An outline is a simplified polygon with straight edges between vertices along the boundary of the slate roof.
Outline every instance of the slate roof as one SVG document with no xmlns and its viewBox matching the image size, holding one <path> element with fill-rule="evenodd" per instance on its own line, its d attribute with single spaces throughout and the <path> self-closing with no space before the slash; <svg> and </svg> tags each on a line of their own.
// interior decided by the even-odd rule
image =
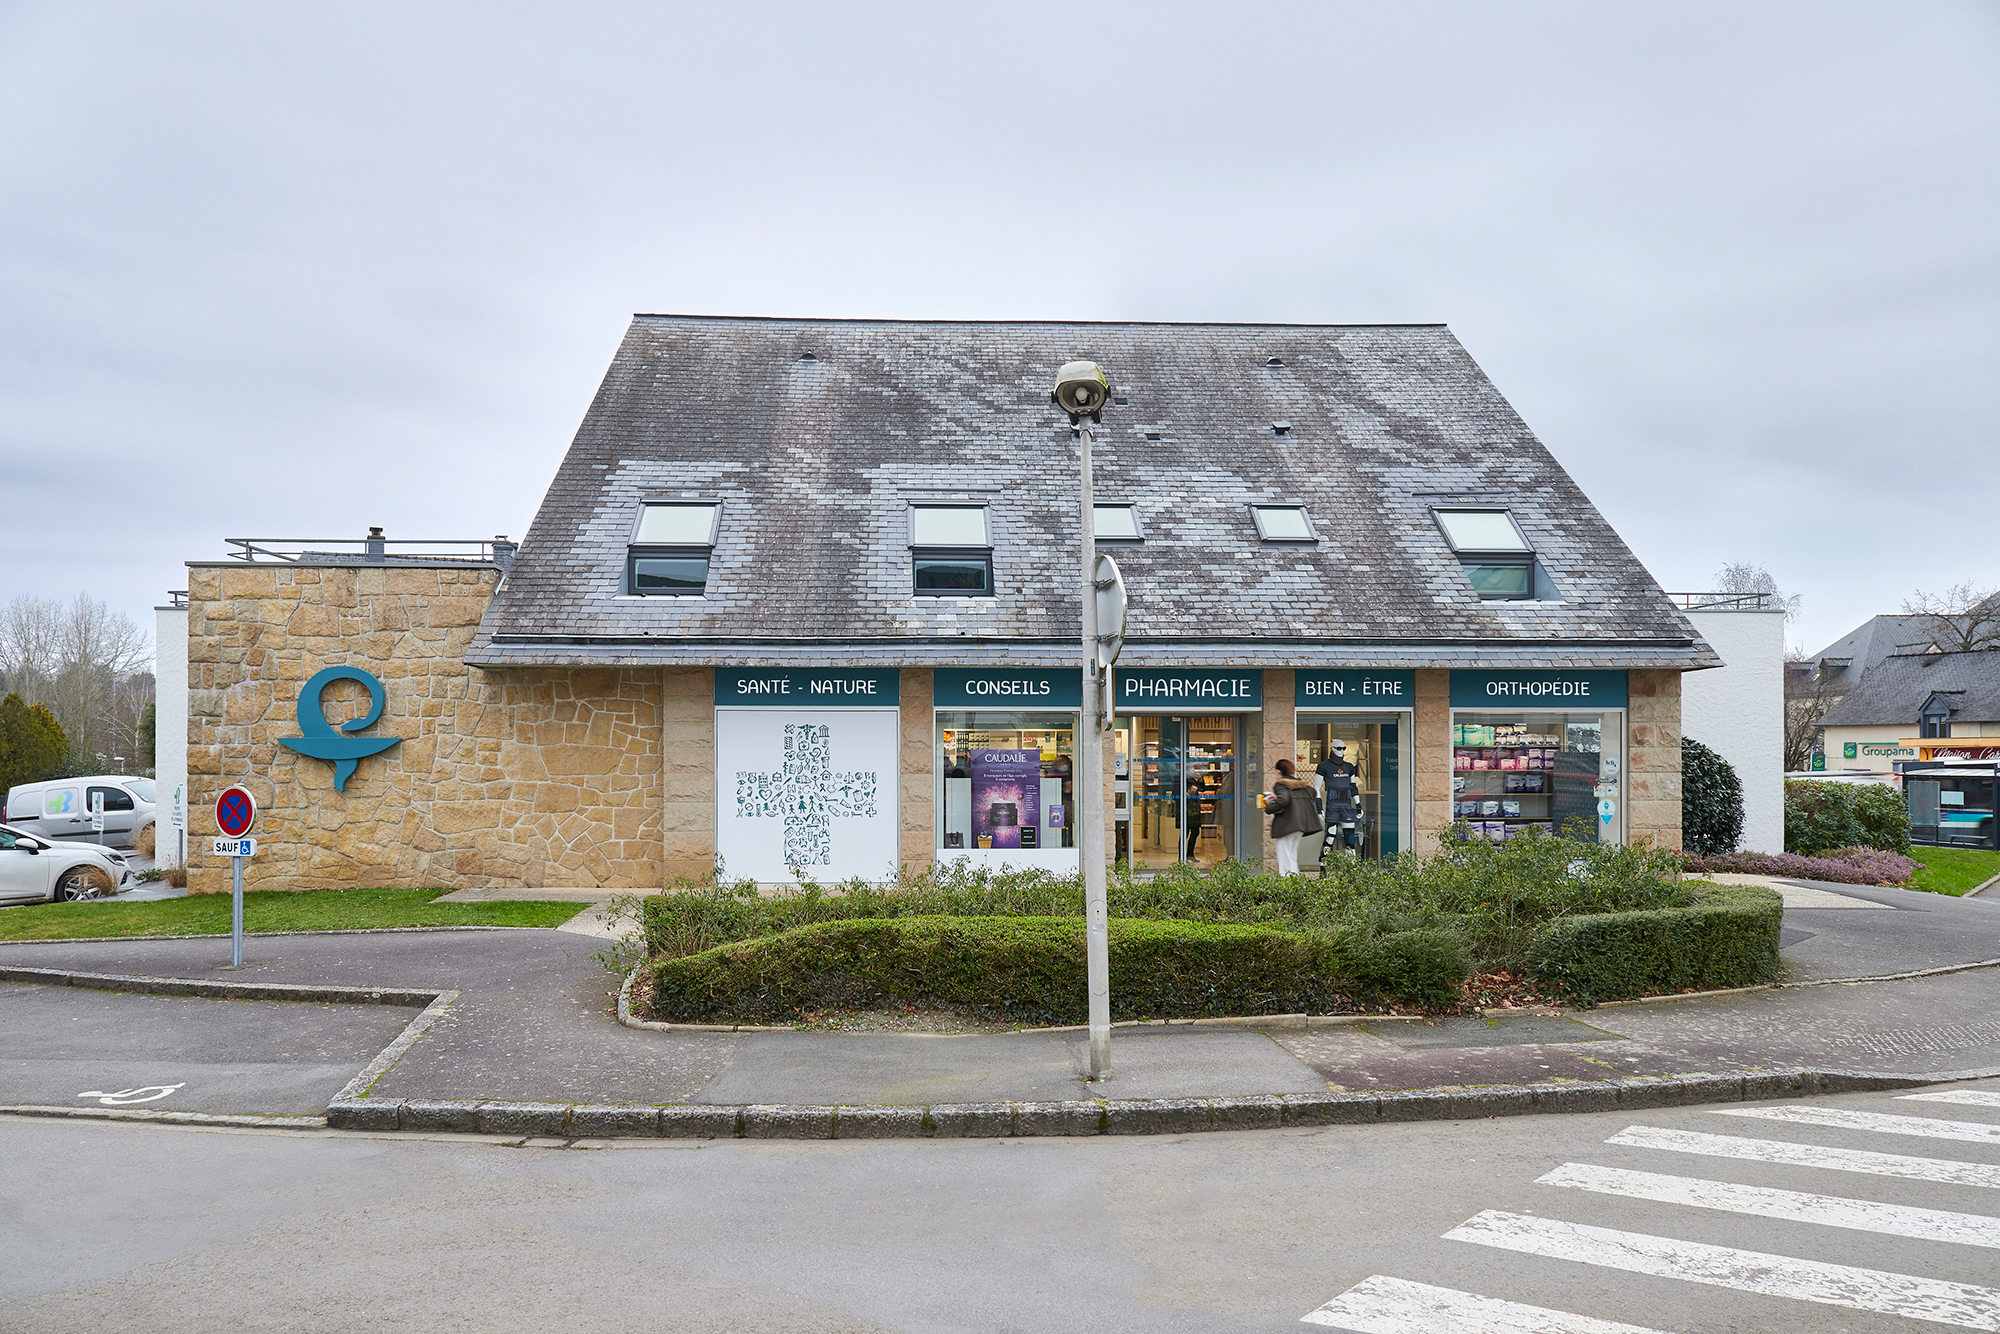
<svg viewBox="0 0 2000 1334">
<path fill-rule="evenodd" d="M 1114 548 L 1132 596 L 1125 665 L 1707 667 L 1720 661 L 1445 327 L 796 320 L 637 315 L 482 625 L 469 657 L 474 664 L 1064 664 L 1078 630 L 1076 445 L 1047 393 L 1056 366 L 1081 357 L 1104 365 L 1123 404 L 1107 407 L 1094 451 L 1097 501 L 1138 503 L 1147 541 Z M 625 551 L 643 498 L 719 497 L 724 506 L 705 597 L 622 598 Z M 1509 505 L 1562 596 L 1560 602 L 1492 603 L 1478 599 L 1428 511 L 1451 501 Z M 991 504 L 996 598 L 912 597 L 906 505 L 955 498 Z M 1250 503 L 1305 504 L 1321 539 L 1315 548 L 1259 544 Z"/>
<path fill-rule="evenodd" d="M 2000 651 L 1889 655 L 1879 660 L 1818 722 L 1821 727 L 1898 725 L 1910 728 L 1909 735 L 1916 737 L 1920 710 L 1933 693 L 1943 693 L 1954 723 L 2000 722 Z"/>
<path fill-rule="evenodd" d="M 1794 664 L 1795 668 L 1809 672 L 1812 664 L 1823 664 L 1830 660 L 1848 660 L 1848 666 L 1821 666 L 1820 670 L 1827 692 L 1838 695 L 1847 691 L 1869 671 L 1892 653 L 1927 647 L 1931 638 L 1921 627 L 1929 618 L 1918 615 L 1877 615 L 1811 657 L 1808 664 Z"/>
</svg>

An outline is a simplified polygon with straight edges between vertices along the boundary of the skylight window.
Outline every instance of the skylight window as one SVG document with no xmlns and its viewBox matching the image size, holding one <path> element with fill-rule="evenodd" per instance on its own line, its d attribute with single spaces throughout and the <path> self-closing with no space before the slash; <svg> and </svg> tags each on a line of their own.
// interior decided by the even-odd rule
<svg viewBox="0 0 2000 1334">
<path fill-rule="evenodd" d="M 985 547 L 991 545 L 987 534 L 986 511 L 985 506 L 941 506 L 924 505 L 911 507 L 911 545 L 919 547 L 941 546 L 948 547 Z"/>
<path fill-rule="evenodd" d="M 1531 552 L 1531 548 L 1514 523 L 1509 512 L 1503 509 L 1456 509 L 1435 511 L 1437 518 L 1455 552 L 1463 553 L 1488 552 Z"/>
<path fill-rule="evenodd" d="M 1267 542 L 1313 542 L 1317 540 L 1305 508 L 1297 506 L 1252 506 L 1251 511 L 1261 540 Z"/>
<path fill-rule="evenodd" d="M 1440 508 L 1432 513 L 1478 596 L 1483 600 L 1502 601 L 1529 600 L 1554 600 L 1558 597 L 1538 563 L 1533 549 L 1506 508 Z"/>
<path fill-rule="evenodd" d="M 697 502 L 644 503 L 628 549 L 625 586 L 626 594 L 634 596 L 699 596 L 704 594 L 711 556 L 719 523 L 719 503 Z"/>
<path fill-rule="evenodd" d="M 712 503 L 661 503 L 644 505 L 633 541 L 638 544 L 713 545 L 719 505 Z"/>
<path fill-rule="evenodd" d="M 1102 541 L 1140 541 L 1143 537 L 1135 505 L 1123 503 L 1093 505 L 1093 525 L 1095 539 Z"/>
<path fill-rule="evenodd" d="M 910 543 L 912 554 L 912 594 L 919 596 L 989 597 L 994 595 L 993 558 L 986 506 L 977 505 L 913 505 L 910 510 Z"/>
</svg>

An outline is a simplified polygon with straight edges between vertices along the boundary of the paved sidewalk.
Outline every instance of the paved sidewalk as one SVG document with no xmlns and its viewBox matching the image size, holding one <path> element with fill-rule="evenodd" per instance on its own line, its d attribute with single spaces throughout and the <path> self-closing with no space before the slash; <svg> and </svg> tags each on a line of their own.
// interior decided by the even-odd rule
<svg viewBox="0 0 2000 1334">
<path fill-rule="evenodd" d="M 1082 1034 L 1071 1031 L 955 1036 L 882 1033 L 658 1032 L 621 1027 L 615 1020 L 615 978 L 590 957 L 604 941 L 561 929 L 249 937 L 244 971 L 230 972 L 225 939 L 0 943 L 0 965 L 277 983 L 456 989 L 464 994 L 373 1088 L 384 1099 L 485 1099 L 553 1103 L 894 1105 L 1105 1098 L 1199 1098 L 1569 1081 L 1592 1083 L 1634 1076 L 1814 1065 L 1923 1073 L 2000 1065 L 2000 1019 L 1992 1002 L 2000 970 L 1976 970 L 1900 981 L 1793 988 L 1601 1008 L 1576 1014 L 1372 1021 L 1306 1028 L 1126 1027 L 1114 1034 L 1114 1079 L 1092 1085 L 1083 1078 Z M 67 988 L 4 986 L 2 1014 L 30 1016 L 13 1032 L 96 1034 L 60 1050 L 119 1061 L 117 1079 L 187 1087 L 152 1106 L 295 1113 L 313 1089 L 337 1085 L 368 1062 L 381 1031 L 408 1020 L 408 1009 L 354 1006 L 383 1020 L 292 1044 L 330 1052 L 326 1060 L 280 1045 L 275 1063 L 293 1071 L 264 1081 L 220 1073 L 285 1025 L 188 1019 L 193 1014 L 285 1015 L 343 1008 L 179 1000 Z M 1789 883 L 1784 957 L 1794 977 L 1809 980 L 1946 967 L 2000 957 L 2000 903 L 1846 886 Z M 102 1088 L 22 1061 L 0 1061 L 0 1104 L 43 1103 L 67 1087 Z"/>
</svg>

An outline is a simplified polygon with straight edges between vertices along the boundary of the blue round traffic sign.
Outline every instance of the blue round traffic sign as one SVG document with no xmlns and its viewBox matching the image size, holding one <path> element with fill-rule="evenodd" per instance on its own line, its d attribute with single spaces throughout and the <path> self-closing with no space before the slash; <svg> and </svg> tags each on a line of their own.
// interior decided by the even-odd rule
<svg viewBox="0 0 2000 1334">
<path fill-rule="evenodd" d="M 245 836 L 255 821 L 256 807 L 252 794 L 240 786 L 231 786 L 218 797 L 215 808 L 217 826 L 223 835 L 233 838 Z"/>
</svg>

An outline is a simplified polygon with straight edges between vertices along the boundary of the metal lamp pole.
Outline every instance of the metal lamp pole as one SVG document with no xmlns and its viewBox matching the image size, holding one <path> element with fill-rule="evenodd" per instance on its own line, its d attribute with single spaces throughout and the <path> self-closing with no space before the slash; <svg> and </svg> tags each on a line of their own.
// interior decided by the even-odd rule
<svg viewBox="0 0 2000 1334">
<path fill-rule="evenodd" d="M 1081 732 L 1079 751 L 1079 839 L 1085 892 L 1089 1038 L 1089 1072 L 1092 1079 L 1102 1079 L 1110 1074 L 1110 1008 L 1108 962 L 1108 915 L 1103 792 L 1102 735 L 1104 722 L 1096 584 L 1092 463 L 1093 429 L 1087 420 L 1077 424 L 1081 463 L 1080 567 L 1082 662 Z"/>
</svg>

